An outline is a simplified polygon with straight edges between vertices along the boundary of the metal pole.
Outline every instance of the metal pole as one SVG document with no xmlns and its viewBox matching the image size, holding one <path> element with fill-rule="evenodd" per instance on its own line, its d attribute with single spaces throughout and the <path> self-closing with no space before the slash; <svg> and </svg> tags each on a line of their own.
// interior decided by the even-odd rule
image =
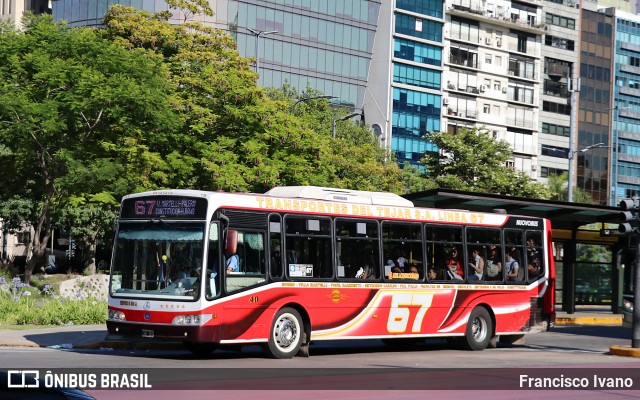
<svg viewBox="0 0 640 400">
<path fill-rule="evenodd" d="M 333 120 L 333 138 L 337 137 L 336 136 L 336 126 L 337 121 L 340 121 L 348 119 L 353 117 L 362 115 L 361 113 L 355 112 L 357 113 L 352 113 L 340 118 Z"/>
<path fill-rule="evenodd" d="M 323 95 L 319 96 L 315 96 L 306 98 L 298 99 L 293 105 L 290 110 L 290 113 L 293 114 L 295 110 L 295 108 L 299 103 L 315 99 L 330 99 L 337 98 L 336 96 L 326 95 Z"/>
<path fill-rule="evenodd" d="M 259 38 L 262 32 L 257 32 L 259 33 L 255 34 L 256 40 L 256 73 L 259 73 Z"/>
<path fill-rule="evenodd" d="M 259 73 L 259 40 L 260 36 L 264 35 L 265 36 L 271 34 L 278 33 L 278 31 L 260 31 L 250 28 L 245 28 L 249 31 L 256 37 L 256 73 Z"/>
<path fill-rule="evenodd" d="M 617 124 L 619 116 L 619 107 L 616 105 L 614 108 L 614 118 L 613 125 L 615 145 L 615 180 L 611 183 L 615 183 L 615 190 L 613 194 L 613 202 L 612 206 L 616 205 L 617 194 L 619 185 L 619 141 L 617 128 Z"/>
<path fill-rule="evenodd" d="M 631 237 L 635 236 L 637 243 L 636 247 L 635 264 L 634 272 L 635 274 L 634 281 L 634 305 L 632 327 L 632 348 L 640 348 L 640 238 L 638 234 L 634 233 Z"/>
<path fill-rule="evenodd" d="M 577 97 L 576 93 L 579 93 L 580 87 L 580 82 L 578 77 L 577 81 L 574 77 L 573 69 L 576 66 L 572 66 L 572 72 L 570 98 L 571 105 L 570 114 L 569 156 L 568 175 L 568 189 L 567 202 L 573 202 L 573 189 L 574 183 L 573 158 L 575 154 L 575 142 L 576 136 L 574 132 L 575 130 L 576 124 L 574 120 L 577 114 L 576 111 Z"/>
</svg>

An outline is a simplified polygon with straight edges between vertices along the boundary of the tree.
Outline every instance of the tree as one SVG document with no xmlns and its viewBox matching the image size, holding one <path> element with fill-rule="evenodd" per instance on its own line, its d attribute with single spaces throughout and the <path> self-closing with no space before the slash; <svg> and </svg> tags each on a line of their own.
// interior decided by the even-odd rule
<svg viewBox="0 0 640 400">
<path fill-rule="evenodd" d="M 545 199 L 549 197 L 549 192 L 545 185 L 536 182 L 521 172 L 516 171 L 506 166 L 506 162 L 512 158 L 512 150 L 507 142 L 495 139 L 489 135 L 487 130 L 482 128 L 462 129 L 456 134 L 430 132 L 424 137 L 434 143 L 440 151 L 427 153 L 422 161 L 427 170 L 428 177 L 432 177 L 438 187 L 476 192 Z"/>
<path fill-rule="evenodd" d="M 120 160 L 126 147 L 130 154 L 133 142 L 144 148 L 146 138 L 158 132 L 169 131 L 176 125 L 171 100 L 171 88 L 164 79 L 165 69 L 158 57 L 151 57 L 143 50 L 128 51 L 104 40 L 92 29 L 67 27 L 55 23 L 49 15 L 35 17 L 27 16 L 23 21 L 24 31 L 2 31 L 0 41 L 0 160 L 5 172 L 0 177 L 0 201 L 11 199 L 24 205 L 29 211 L 22 216 L 36 229 L 32 241 L 32 257 L 27 264 L 24 278 L 28 282 L 36 265 L 42 265 L 47 244 L 52 232 L 53 220 L 72 199 L 82 199 L 112 211 L 116 203 L 114 193 L 131 191 L 132 185 L 118 176 L 123 170 Z"/>
<path fill-rule="evenodd" d="M 235 49 L 235 42 L 222 31 L 191 22 L 179 25 L 169 25 L 166 14 L 152 14 L 126 7 L 113 6 L 105 19 L 104 36 L 128 48 L 146 48 L 161 56 L 167 65 L 172 83 L 176 89 L 176 99 L 184 124 L 180 131 L 162 141 L 148 142 L 157 154 L 167 154 L 166 169 L 156 173 L 163 178 L 155 184 L 215 190 L 262 192 L 279 185 L 312 185 L 401 192 L 402 171 L 393 163 L 387 162 L 387 154 L 377 144 L 367 128 L 347 121 L 340 126 L 340 135 L 335 141 L 331 136 L 333 119 L 346 114 L 345 110 L 331 108 L 326 101 L 313 102 L 319 108 L 311 113 L 310 104 L 301 103 L 292 115 L 291 108 L 298 93 L 289 87 L 279 93 L 259 88 L 249 60 L 241 58 Z M 311 91 L 301 95 L 316 95 Z"/>
<path fill-rule="evenodd" d="M 557 200 L 566 201 L 568 197 L 568 173 L 559 174 L 551 174 L 548 176 L 547 183 L 551 195 L 551 199 Z M 583 189 L 575 186 L 573 194 L 573 201 L 579 203 L 586 203 L 588 204 L 593 202 L 593 198 Z"/>
<path fill-rule="evenodd" d="M 308 86 L 301 94 L 287 83 L 280 88 L 266 88 L 267 96 L 273 100 L 282 101 L 291 109 L 299 99 L 312 99 L 300 102 L 291 111 L 304 120 L 304 125 L 316 132 L 319 142 L 323 143 L 321 150 L 324 169 L 318 173 L 312 183 L 316 185 L 375 191 L 387 191 L 399 194 L 403 194 L 413 191 L 423 190 L 427 182 L 423 174 L 415 167 L 401 168 L 397 163 L 395 157 L 379 144 L 378 140 L 373 134 L 369 126 L 359 122 L 357 116 L 337 123 L 336 138 L 333 140 L 333 121 L 350 114 L 349 110 L 339 107 L 332 107 L 328 100 L 319 98 L 323 93 Z"/>
</svg>

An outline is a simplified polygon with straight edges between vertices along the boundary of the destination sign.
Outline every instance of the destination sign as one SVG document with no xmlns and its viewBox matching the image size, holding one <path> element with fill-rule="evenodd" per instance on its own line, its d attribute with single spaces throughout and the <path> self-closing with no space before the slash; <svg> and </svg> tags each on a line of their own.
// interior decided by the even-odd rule
<svg viewBox="0 0 640 400">
<path fill-rule="evenodd" d="M 156 218 L 171 219 L 206 219 L 207 207 L 207 200 L 203 198 L 172 196 L 141 197 L 126 199 L 122 202 L 121 218 L 126 219 Z"/>
</svg>

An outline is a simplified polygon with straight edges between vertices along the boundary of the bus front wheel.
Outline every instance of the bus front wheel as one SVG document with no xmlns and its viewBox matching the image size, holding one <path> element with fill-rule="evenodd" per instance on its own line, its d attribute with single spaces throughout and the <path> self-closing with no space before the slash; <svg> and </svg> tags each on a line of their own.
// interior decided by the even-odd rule
<svg viewBox="0 0 640 400">
<path fill-rule="evenodd" d="M 302 344 L 303 332 L 303 325 L 301 316 L 294 308 L 283 308 L 277 312 L 273 321 L 270 331 L 268 343 L 265 347 L 266 353 L 270 356 L 281 359 L 293 358 L 298 352 Z"/>
<path fill-rule="evenodd" d="M 493 323 L 490 315 L 486 308 L 482 307 L 476 307 L 471 313 L 467 325 L 463 343 L 466 349 L 475 351 L 484 350 L 489 344 L 493 336 Z"/>
</svg>

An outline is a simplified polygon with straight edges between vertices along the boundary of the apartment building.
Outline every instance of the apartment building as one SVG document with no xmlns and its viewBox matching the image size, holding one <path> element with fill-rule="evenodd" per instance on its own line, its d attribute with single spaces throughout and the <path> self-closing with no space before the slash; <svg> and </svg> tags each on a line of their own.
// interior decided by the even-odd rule
<svg viewBox="0 0 640 400">
<path fill-rule="evenodd" d="M 16 26 L 20 26 L 21 19 L 26 11 L 30 11 L 36 14 L 51 13 L 52 1 L 48 0 L 0 0 L 0 19 L 11 21 Z"/>
</svg>

